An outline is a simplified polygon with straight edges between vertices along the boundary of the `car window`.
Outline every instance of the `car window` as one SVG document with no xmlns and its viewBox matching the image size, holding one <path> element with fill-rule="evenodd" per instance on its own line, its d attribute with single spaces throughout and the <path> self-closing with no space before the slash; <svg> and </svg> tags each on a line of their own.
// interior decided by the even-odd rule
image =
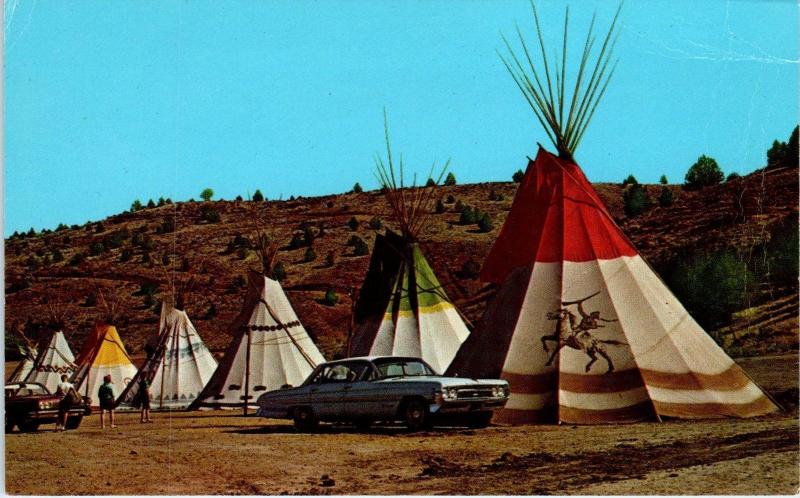
<svg viewBox="0 0 800 498">
<path fill-rule="evenodd" d="M 408 360 L 385 360 L 376 365 L 382 378 L 405 376 L 423 376 L 436 375 L 426 364 L 420 361 Z"/>
</svg>

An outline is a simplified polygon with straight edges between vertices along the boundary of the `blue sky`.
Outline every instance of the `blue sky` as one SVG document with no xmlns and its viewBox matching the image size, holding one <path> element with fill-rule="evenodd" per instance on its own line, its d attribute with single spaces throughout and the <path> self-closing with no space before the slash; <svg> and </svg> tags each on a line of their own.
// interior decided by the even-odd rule
<svg viewBox="0 0 800 498">
<path fill-rule="evenodd" d="M 186 201 L 208 186 L 226 200 L 260 189 L 269 198 L 346 192 L 357 180 L 366 188 L 375 188 L 373 156 L 383 148 L 382 107 L 388 110 L 394 147 L 419 174 L 426 175 L 432 161 L 450 159 L 459 182 L 506 181 L 547 138 L 495 52 L 502 47 L 500 32 L 511 35 L 517 22 L 533 42 L 532 20 L 528 1 L 329 1 L 323 2 L 211 1 L 98 1 L 10 0 L 5 3 L 4 52 L 4 232 L 55 227 L 60 222 L 80 224 L 128 209 L 133 200 L 163 197 Z M 677 183 L 701 153 L 715 157 L 724 171 L 746 173 L 765 164 L 765 151 L 776 137 L 785 141 L 798 119 L 798 8 L 793 1 L 628 1 L 623 8 L 618 70 L 575 156 L 591 181 L 620 181 L 630 172 L 645 182 L 656 182 L 662 173 Z M 572 1 L 571 26 L 576 45 L 596 10 L 601 30 L 609 24 L 617 2 Z M 561 35 L 564 1 L 538 1 L 550 46 L 556 48 Z"/>
</svg>

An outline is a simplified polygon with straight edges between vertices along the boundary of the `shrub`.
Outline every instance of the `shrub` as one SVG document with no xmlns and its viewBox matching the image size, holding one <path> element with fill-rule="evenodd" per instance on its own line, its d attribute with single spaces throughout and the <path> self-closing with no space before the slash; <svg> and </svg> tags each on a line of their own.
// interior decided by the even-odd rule
<svg viewBox="0 0 800 498">
<path fill-rule="evenodd" d="M 262 202 L 264 201 L 264 197 L 263 195 L 259 189 L 257 189 L 253 195 L 252 197 L 252 201 L 257 202 Z"/>
<path fill-rule="evenodd" d="M 139 246 L 139 247 L 144 243 L 145 237 L 143 233 L 141 232 L 137 232 L 135 233 L 134 233 L 131 239 L 131 244 L 135 246 Z"/>
<path fill-rule="evenodd" d="M 94 292 L 90 292 L 86 297 L 83 306 L 86 307 L 93 307 L 97 305 L 97 296 Z"/>
<path fill-rule="evenodd" d="M 168 254 L 163 254 L 161 259 L 162 265 L 167 266 L 170 264 L 170 255 Z"/>
<path fill-rule="evenodd" d="M 348 221 L 347 224 L 350 229 L 350 230 L 355 231 L 357 230 L 359 226 L 359 222 L 358 221 L 355 217 L 351 217 Z"/>
<path fill-rule="evenodd" d="M 623 208 L 626 216 L 631 217 L 635 217 L 649 209 L 650 203 L 646 190 L 638 183 L 629 184 L 628 188 L 623 192 Z"/>
<path fill-rule="evenodd" d="M 432 178 L 429 177 L 426 182 L 425 186 L 428 187 L 432 187 L 436 186 L 436 181 Z"/>
<path fill-rule="evenodd" d="M 315 232 L 312 226 L 308 225 L 303 230 L 303 241 L 304 245 L 309 247 L 313 246 L 316 236 Z"/>
<path fill-rule="evenodd" d="M 367 244 L 363 240 L 359 238 L 357 242 L 355 243 L 354 248 L 354 256 L 361 256 L 369 254 L 369 248 Z"/>
<path fill-rule="evenodd" d="M 166 203 L 165 199 L 163 197 L 159 197 L 158 201 L 157 206 L 160 207 L 164 206 Z"/>
<path fill-rule="evenodd" d="M 237 195 L 235 198 L 235 201 L 238 202 L 242 202 L 243 200 L 242 196 L 241 195 Z"/>
<path fill-rule="evenodd" d="M 477 221 L 475 212 L 472 207 L 468 206 L 464 206 L 461 212 L 459 223 L 465 225 L 473 224 Z"/>
<path fill-rule="evenodd" d="M 217 310 L 215 304 L 212 302 L 208 308 L 204 315 L 204 319 L 210 319 L 216 316 L 217 316 Z"/>
<path fill-rule="evenodd" d="M 107 235 L 103 238 L 103 242 L 106 247 L 110 249 L 115 249 L 121 247 L 126 239 L 130 237 L 130 234 L 128 230 L 123 228 L 123 229 L 115 231 Z"/>
<path fill-rule="evenodd" d="M 333 289 L 329 288 L 326 292 L 322 303 L 328 306 L 332 306 L 336 305 L 339 299 L 337 293 Z"/>
<path fill-rule="evenodd" d="M 379 230 L 381 229 L 383 224 L 381 219 L 379 217 L 375 216 L 369 220 L 369 227 L 374 230 Z"/>
<path fill-rule="evenodd" d="M 446 208 L 444 204 L 440 198 L 436 203 L 435 206 L 435 210 L 434 210 L 436 214 L 441 214 L 445 212 Z"/>
<path fill-rule="evenodd" d="M 65 230 L 68 228 L 66 224 L 60 222 L 55 230 L 57 232 Z M 16 231 L 15 234 L 17 233 Z"/>
<path fill-rule="evenodd" d="M 796 215 L 789 215 L 771 231 L 770 239 L 765 248 L 769 270 L 769 280 L 775 283 L 796 285 L 798 276 L 798 220 Z"/>
<path fill-rule="evenodd" d="M 64 260 L 64 256 L 58 248 L 54 248 L 52 251 L 52 260 L 55 264 Z"/>
<path fill-rule="evenodd" d="M 171 233 L 175 231 L 176 228 L 175 217 L 167 216 L 156 229 L 156 234 L 162 234 Z"/>
<path fill-rule="evenodd" d="M 482 213 L 481 217 L 477 221 L 479 232 L 484 233 L 489 232 L 493 230 L 493 224 L 490 215 L 487 213 Z"/>
<path fill-rule="evenodd" d="M 221 217 L 218 211 L 209 205 L 203 205 L 200 211 L 201 217 L 201 221 L 204 221 L 208 223 L 217 223 L 221 221 Z"/>
<path fill-rule="evenodd" d="M 512 176 L 512 180 L 516 183 L 520 183 L 524 177 L 524 172 L 520 169 L 518 169 Z"/>
<path fill-rule="evenodd" d="M 668 279 L 671 288 L 693 317 L 705 328 L 713 329 L 730 322 L 731 313 L 746 307 L 752 291 L 753 277 L 742 258 L 731 251 L 722 251 L 705 255 L 700 253 L 678 261 Z"/>
<path fill-rule="evenodd" d="M 97 241 L 99 242 L 95 242 L 90 245 L 89 252 L 91 256 L 96 256 L 102 254 L 105 250 L 106 249 L 102 242 Z"/>
<path fill-rule="evenodd" d="M 708 186 L 718 184 L 723 180 L 724 176 L 716 161 L 712 158 L 702 154 L 695 163 L 690 167 L 685 176 L 685 185 L 687 189 L 701 189 Z"/>
<path fill-rule="evenodd" d="M 155 208 L 156 206 L 155 202 L 151 199 L 150 198 L 147 204 L 147 208 L 152 209 L 150 208 Z"/>
<path fill-rule="evenodd" d="M 132 202 L 131 207 L 130 209 L 132 213 L 143 209 L 143 206 L 141 202 L 137 199 Z"/>
<path fill-rule="evenodd" d="M 658 201 L 661 207 L 667 207 L 673 205 L 673 195 L 672 190 L 665 186 L 661 188 L 661 190 Z"/>
<path fill-rule="evenodd" d="M 151 256 L 149 252 L 143 252 L 141 256 L 140 263 L 146 265 L 151 265 L 152 261 Z"/>
<path fill-rule="evenodd" d="M 280 281 L 284 280 L 286 276 L 286 272 L 283 263 L 279 261 L 274 266 L 271 273 L 271 277 L 273 280 Z"/>
<path fill-rule="evenodd" d="M 666 176 L 667 175 L 662 174 L 659 180 L 659 183 L 663 185 L 667 185 L 668 184 L 668 180 Z"/>
<path fill-rule="evenodd" d="M 124 248 L 121 253 L 119 261 L 121 262 L 125 262 L 130 261 L 133 255 L 132 251 L 128 248 Z"/>
<path fill-rule="evenodd" d="M 34 237 L 36 236 L 36 232 L 34 228 L 32 226 L 27 233 L 27 236 L 30 237 Z"/>
<path fill-rule="evenodd" d="M 455 205 L 454 208 L 457 212 L 461 212 L 464 208 L 464 206 L 465 206 L 461 200 L 458 200 Z"/>
<path fill-rule="evenodd" d="M 171 198 L 166 198 L 165 200 L 165 204 L 168 205 L 169 205 L 173 204 L 173 200 L 172 202 Z"/>
<path fill-rule="evenodd" d="M 457 182 L 456 183 L 456 178 L 454 174 L 452 172 L 448 172 L 448 173 L 444 181 L 444 185 L 447 186 L 455 186 Z"/>
<path fill-rule="evenodd" d="M 739 173 L 735 172 L 731 172 L 726 178 L 726 182 L 734 181 L 741 178 L 741 176 Z"/>
<path fill-rule="evenodd" d="M 462 264 L 461 271 L 462 275 L 466 278 L 473 279 L 477 278 L 480 270 L 480 264 L 471 257 Z"/>
<path fill-rule="evenodd" d="M 448 194 L 444 203 L 451 204 L 455 202 L 455 199 L 453 195 L 452 194 Z"/>
<path fill-rule="evenodd" d="M 633 174 L 629 174 L 622 182 L 621 185 L 624 189 L 627 185 L 638 185 L 639 183 Z"/>
<path fill-rule="evenodd" d="M 36 256 L 32 255 L 31 255 L 27 258 L 26 262 L 26 266 L 31 270 L 35 270 L 40 266 L 40 262 Z"/>
<path fill-rule="evenodd" d="M 353 193 L 362 193 L 363 191 L 363 189 L 358 182 L 356 182 L 353 187 L 352 190 Z"/>
<path fill-rule="evenodd" d="M 309 247 L 305 252 L 304 257 L 304 262 L 308 263 L 313 261 L 317 259 L 317 255 L 313 248 Z"/>
<path fill-rule="evenodd" d="M 363 241 L 358 235 L 351 235 L 346 244 L 348 246 L 354 246 Z"/>
<path fill-rule="evenodd" d="M 326 256 L 326 260 L 325 261 L 326 267 L 333 267 L 336 263 L 336 255 L 334 251 L 329 251 Z"/>
<path fill-rule="evenodd" d="M 207 202 L 211 200 L 212 197 L 213 199 L 214 193 L 213 189 L 209 188 L 205 188 L 205 189 L 201 191 L 200 196 L 202 200 Z"/>
<path fill-rule="evenodd" d="M 305 241 L 304 236 L 302 232 L 294 232 L 289 244 L 288 248 L 291 250 L 297 249 L 305 246 Z"/>
<path fill-rule="evenodd" d="M 100 233 L 104 231 L 105 229 L 104 225 L 102 222 L 98 222 L 94 227 L 95 233 Z"/>
</svg>

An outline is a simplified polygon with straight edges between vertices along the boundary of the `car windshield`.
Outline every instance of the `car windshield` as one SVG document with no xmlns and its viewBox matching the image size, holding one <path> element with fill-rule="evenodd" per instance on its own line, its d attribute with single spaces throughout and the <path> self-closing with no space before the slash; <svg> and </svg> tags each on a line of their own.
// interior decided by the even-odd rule
<svg viewBox="0 0 800 498">
<path fill-rule="evenodd" d="M 427 376 L 436 375 L 427 364 L 419 360 L 401 359 L 385 359 L 376 361 L 375 364 L 379 371 L 381 378 L 399 377 L 406 376 Z"/>
<path fill-rule="evenodd" d="M 22 384 L 7 386 L 5 390 L 6 397 L 17 397 L 35 395 L 46 395 L 51 394 L 42 385 L 29 383 L 31 384 Z"/>
</svg>

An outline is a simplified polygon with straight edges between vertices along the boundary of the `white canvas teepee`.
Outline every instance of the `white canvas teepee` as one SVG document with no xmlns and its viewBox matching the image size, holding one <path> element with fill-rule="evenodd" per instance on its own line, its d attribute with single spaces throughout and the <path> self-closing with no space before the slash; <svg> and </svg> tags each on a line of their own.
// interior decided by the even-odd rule
<svg viewBox="0 0 800 498">
<path fill-rule="evenodd" d="M 38 355 L 29 374 L 25 380 L 31 382 L 35 382 L 40 383 L 46 386 L 50 392 L 55 392 L 57 385 L 61 380 L 61 376 L 64 375 L 71 377 L 77 368 L 74 356 L 65 338 L 63 331 L 59 330 L 51 335 L 50 339 L 47 344 Z"/>
<path fill-rule="evenodd" d="M 263 392 L 280 389 L 285 384 L 297 386 L 304 381 L 316 365 L 325 361 L 323 357 L 299 320 L 280 284 L 276 281 L 251 271 L 245 308 L 234 324 L 234 337 L 213 376 L 199 397 L 189 408 L 210 407 L 219 408 L 256 407 L 256 399 Z"/>
<path fill-rule="evenodd" d="M 22 359 L 10 376 L 8 380 L 9 383 L 21 382 L 25 380 L 32 370 L 36 358 L 38 354 L 35 347 L 28 345 L 26 346 L 20 345 L 19 349 Z"/>
<path fill-rule="evenodd" d="M 200 337 L 185 311 L 174 308 L 165 302 L 162 307 L 158 339 L 154 352 L 143 364 L 136 375 L 118 399 L 118 404 L 122 407 L 132 407 L 136 404 L 140 389 L 140 380 L 145 379 L 150 385 L 151 409 L 185 409 L 195 400 L 218 366 L 217 362 Z"/>
</svg>

